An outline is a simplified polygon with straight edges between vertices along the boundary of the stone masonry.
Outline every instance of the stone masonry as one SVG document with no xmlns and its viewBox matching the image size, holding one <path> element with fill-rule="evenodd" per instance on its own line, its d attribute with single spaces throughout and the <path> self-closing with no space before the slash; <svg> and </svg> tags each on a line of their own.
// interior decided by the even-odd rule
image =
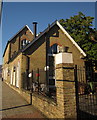
<svg viewBox="0 0 97 120">
<path fill-rule="evenodd" d="M 77 119 L 76 104 L 76 97 L 74 76 L 74 64 L 60 64 L 56 65 L 56 102 L 54 102 L 54 101 L 47 98 L 41 95 L 37 94 L 32 94 L 32 104 L 46 116 L 49 118 L 64 118 L 66 120 L 75 120 Z M 30 102 L 28 99 L 27 94 L 29 93 L 25 92 L 21 92 L 23 91 L 19 92 L 23 97 L 25 97 L 26 100 Z M 29 97 L 30 99 L 30 96 Z"/>
</svg>

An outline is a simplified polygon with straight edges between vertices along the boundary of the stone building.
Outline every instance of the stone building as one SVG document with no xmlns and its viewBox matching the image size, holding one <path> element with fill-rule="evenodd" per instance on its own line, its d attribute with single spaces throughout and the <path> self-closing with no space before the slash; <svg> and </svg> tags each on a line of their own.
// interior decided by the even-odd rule
<svg viewBox="0 0 97 120">
<path fill-rule="evenodd" d="M 6 46 L 3 56 L 3 79 L 8 83 L 18 88 L 23 88 L 23 84 L 24 85 L 26 80 L 29 80 L 29 73 L 33 70 L 38 69 L 36 68 L 43 69 L 46 71 L 49 69 L 49 74 L 46 74 L 46 78 L 49 85 L 50 81 L 55 81 L 53 82 L 55 85 L 56 77 L 56 72 L 54 71 L 57 64 L 64 63 L 71 63 L 83 66 L 85 65 L 85 59 L 86 55 L 85 53 L 78 45 L 73 39 L 67 32 L 60 24 L 57 20 L 50 25 L 42 32 L 37 35 L 36 32 L 37 23 L 35 21 L 34 24 L 34 35 L 27 25 L 22 28 L 18 33 L 9 40 Z M 54 74 L 51 74 L 53 70 Z M 26 78 L 25 76 L 26 73 Z"/>
<path fill-rule="evenodd" d="M 3 55 L 3 80 L 8 83 L 16 87 L 21 88 L 21 75 L 23 71 L 23 58 L 22 49 L 32 41 L 34 36 L 32 32 L 27 25 L 25 26 L 15 35 L 8 41 Z"/>
<path fill-rule="evenodd" d="M 76 84 L 75 69 L 74 65 L 78 65 L 84 67 L 87 65 L 89 68 L 89 61 L 86 61 L 86 54 L 68 33 L 60 24 L 57 20 L 51 24 L 42 32 L 38 34 L 36 33 L 37 29 L 37 24 L 36 22 L 32 23 L 34 24 L 34 32 L 32 32 L 28 26 L 24 26 L 21 30 L 8 41 L 3 55 L 3 80 L 16 90 L 29 101 L 31 97 L 24 89 L 29 90 L 29 86 L 35 88 L 35 82 L 39 83 L 38 89 L 42 92 L 45 87 L 45 86 L 42 85 L 47 85 L 46 91 L 47 91 L 51 92 L 56 90 L 55 95 L 56 93 L 56 101 L 52 101 L 47 98 L 49 97 L 40 96 L 40 94 L 33 94 L 32 98 L 32 102 L 35 107 L 36 107 L 44 114 L 49 118 L 64 118 L 72 120 L 76 120 L 77 116 L 77 105 Z M 80 75 L 82 79 L 82 83 L 86 81 L 86 73 L 84 70 L 84 74 Z M 36 79 L 36 81 L 32 80 Z"/>
</svg>

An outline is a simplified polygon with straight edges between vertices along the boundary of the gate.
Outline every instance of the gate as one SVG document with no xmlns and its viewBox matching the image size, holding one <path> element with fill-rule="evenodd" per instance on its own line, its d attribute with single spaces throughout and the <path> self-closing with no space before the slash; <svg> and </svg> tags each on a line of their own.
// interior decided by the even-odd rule
<svg viewBox="0 0 97 120">
<path fill-rule="evenodd" d="M 76 94 L 76 98 L 77 110 L 78 120 L 97 120 L 97 83 L 95 75 L 95 71 L 94 73 L 93 69 L 86 69 L 85 67 L 81 67 L 76 65 L 75 68 L 75 78 Z"/>
</svg>

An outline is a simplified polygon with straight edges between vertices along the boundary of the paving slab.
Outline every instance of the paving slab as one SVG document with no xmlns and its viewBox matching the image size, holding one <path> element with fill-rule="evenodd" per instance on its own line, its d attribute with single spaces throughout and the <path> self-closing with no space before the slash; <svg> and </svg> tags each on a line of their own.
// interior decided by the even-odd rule
<svg viewBox="0 0 97 120">
<path fill-rule="evenodd" d="M 11 88 L 4 82 L 2 82 L 2 100 L 1 98 L 2 102 L 2 109 L 0 109 L 0 115 L 2 115 L 2 118 L 41 118 L 46 119 L 44 115 L 39 111 L 31 105 L 18 93 Z"/>
</svg>

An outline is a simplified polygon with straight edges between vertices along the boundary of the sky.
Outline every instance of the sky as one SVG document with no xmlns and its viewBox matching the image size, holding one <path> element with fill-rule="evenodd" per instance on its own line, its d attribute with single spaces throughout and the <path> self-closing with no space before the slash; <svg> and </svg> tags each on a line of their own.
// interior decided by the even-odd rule
<svg viewBox="0 0 97 120">
<path fill-rule="evenodd" d="M 95 26 L 97 30 L 97 2 L 96 0 L 95 7 Z"/>
<path fill-rule="evenodd" d="M 38 22 L 37 31 L 37 33 L 42 32 L 46 27 L 57 19 L 58 20 L 63 19 L 67 19 L 71 17 L 72 16 L 77 15 L 80 11 L 87 16 L 90 16 L 95 17 L 95 2 L 5 2 L 3 3 L 2 20 L 2 36 L 0 33 L 0 39 L 2 39 L 2 52 L 0 49 L 0 58 L 2 58 L 2 54 L 4 50 L 8 40 L 10 40 L 23 26 L 28 25 L 31 30 L 33 31 L 33 26 L 32 22 L 34 21 Z M 95 27 L 95 20 L 93 23 Z M 2 60 L 0 60 L 0 65 L 2 62 Z"/>
</svg>

